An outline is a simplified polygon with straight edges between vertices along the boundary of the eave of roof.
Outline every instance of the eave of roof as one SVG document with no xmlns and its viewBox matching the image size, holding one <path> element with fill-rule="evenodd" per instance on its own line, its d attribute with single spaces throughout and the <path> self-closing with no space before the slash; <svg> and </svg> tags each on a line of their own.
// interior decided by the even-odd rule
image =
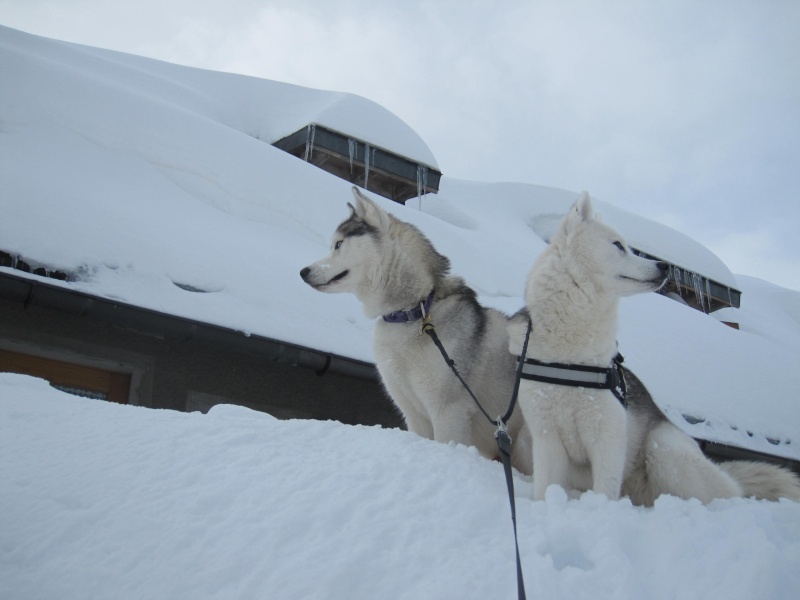
<svg viewBox="0 0 800 600">
<path fill-rule="evenodd" d="M 377 373 L 374 364 L 273 339 L 156 311 L 77 291 L 47 281 L 46 277 L 30 274 L 16 274 L 0 267 L 0 297 L 30 306 L 52 309 L 75 315 L 87 317 L 111 325 L 178 340 L 190 340 L 218 345 L 231 350 L 258 354 L 271 361 L 307 367 L 322 375 L 328 372 L 370 380 L 377 380 Z"/>
</svg>

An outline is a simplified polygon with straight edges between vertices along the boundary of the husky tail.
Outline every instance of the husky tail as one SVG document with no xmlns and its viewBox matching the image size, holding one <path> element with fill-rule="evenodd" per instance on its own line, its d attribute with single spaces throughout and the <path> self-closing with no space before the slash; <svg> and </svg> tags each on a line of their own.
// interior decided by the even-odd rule
<svg viewBox="0 0 800 600">
<path fill-rule="evenodd" d="M 774 465 L 766 463 L 737 460 L 736 461 L 722 462 L 718 466 L 735 480 L 742 487 L 743 496 L 776 501 L 783 498 L 800 501 L 800 477 L 790 470 Z"/>
<path fill-rule="evenodd" d="M 623 490 L 635 504 L 651 506 L 662 493 L 685 498 L 696 498 L 706 503 L 716 498 L 747 497 L 776 501 L 783 498 L 800 502 L 800 477 L 790 469 L 768 463 L 742 460 L 714 461 L 704 455 L 696 441 L 673 425 L 658 408 L 644 385 L 629 369 L 625 374 L 628 385 L 628 418 L 629 454 L 632 458 Z"/>
</svg>

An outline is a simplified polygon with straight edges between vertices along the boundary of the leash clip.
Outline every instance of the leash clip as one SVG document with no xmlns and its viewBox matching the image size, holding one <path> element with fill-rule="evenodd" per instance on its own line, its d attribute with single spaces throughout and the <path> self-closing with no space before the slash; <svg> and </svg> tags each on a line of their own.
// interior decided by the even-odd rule
<svg viewBox="0 0 800 600">
<path fill-rule="evenodd" d="M 426 310 L 424 300 L 419 305 L 421 310 L 422 318 L 420 321 L 420 335 L 427 333 L 429 329 L 433 329 L 433 325 L 430 322 L 430 314 Z"/>
<path fill-rule="evenodd" d="M 512 439 L 508 432 L 506 424 L 503 420 L 502 416 L 498 416 L 496 421 L 497 427 L 495 434 L 496 441 L 501 452 L 509 456 L 511 455 Z"/>
</svg>

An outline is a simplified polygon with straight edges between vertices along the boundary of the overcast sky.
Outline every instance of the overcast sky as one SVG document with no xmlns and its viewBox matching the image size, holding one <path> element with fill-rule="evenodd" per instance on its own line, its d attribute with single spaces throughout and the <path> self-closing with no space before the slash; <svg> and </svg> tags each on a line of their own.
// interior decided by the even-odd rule
<svg viewBox="0 0 800 600">
<path fill-rule="evenodd" d="M 630 0 L 99 0 L 0 0 L 0 24 L 45 36 L 200 67 L 362 95 L 388 108 L 415 129 L 429 146 L 446 176 L 475 180 L 526 182 L 577 191 L 585 189 L 597 197 L 684 231 L 717 253 L 735 273 L 753 275 L 800 291 L 800 0 L 669 0 L 647 2 Z"/>
</svg>

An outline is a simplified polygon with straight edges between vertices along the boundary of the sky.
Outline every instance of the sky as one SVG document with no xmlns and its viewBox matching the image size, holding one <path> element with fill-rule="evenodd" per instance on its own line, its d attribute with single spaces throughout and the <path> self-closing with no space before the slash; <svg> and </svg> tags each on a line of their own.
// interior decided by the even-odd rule
<svg viewBox="0 0 800 600">
<path fill-rule="evenodd" d="M 40 35 L 208 69 L 232 72 L 317 88 L 359 94 L 384 106 L 414 128 L 429 146 L 445 176 L 470 180 L 524 182 L 578 191 L 587 189 L 596 197 L 681 230 L 718 254 L 734 273 L 751 275 L 800 291 L 800 87 L 800 35 L 800 3 L 786 0 L 747 1 L 729 0 L 645 2 L 625 1 L 505 1 L 219 0 L 0 0 L 0 24 Z"/>
</svg>

